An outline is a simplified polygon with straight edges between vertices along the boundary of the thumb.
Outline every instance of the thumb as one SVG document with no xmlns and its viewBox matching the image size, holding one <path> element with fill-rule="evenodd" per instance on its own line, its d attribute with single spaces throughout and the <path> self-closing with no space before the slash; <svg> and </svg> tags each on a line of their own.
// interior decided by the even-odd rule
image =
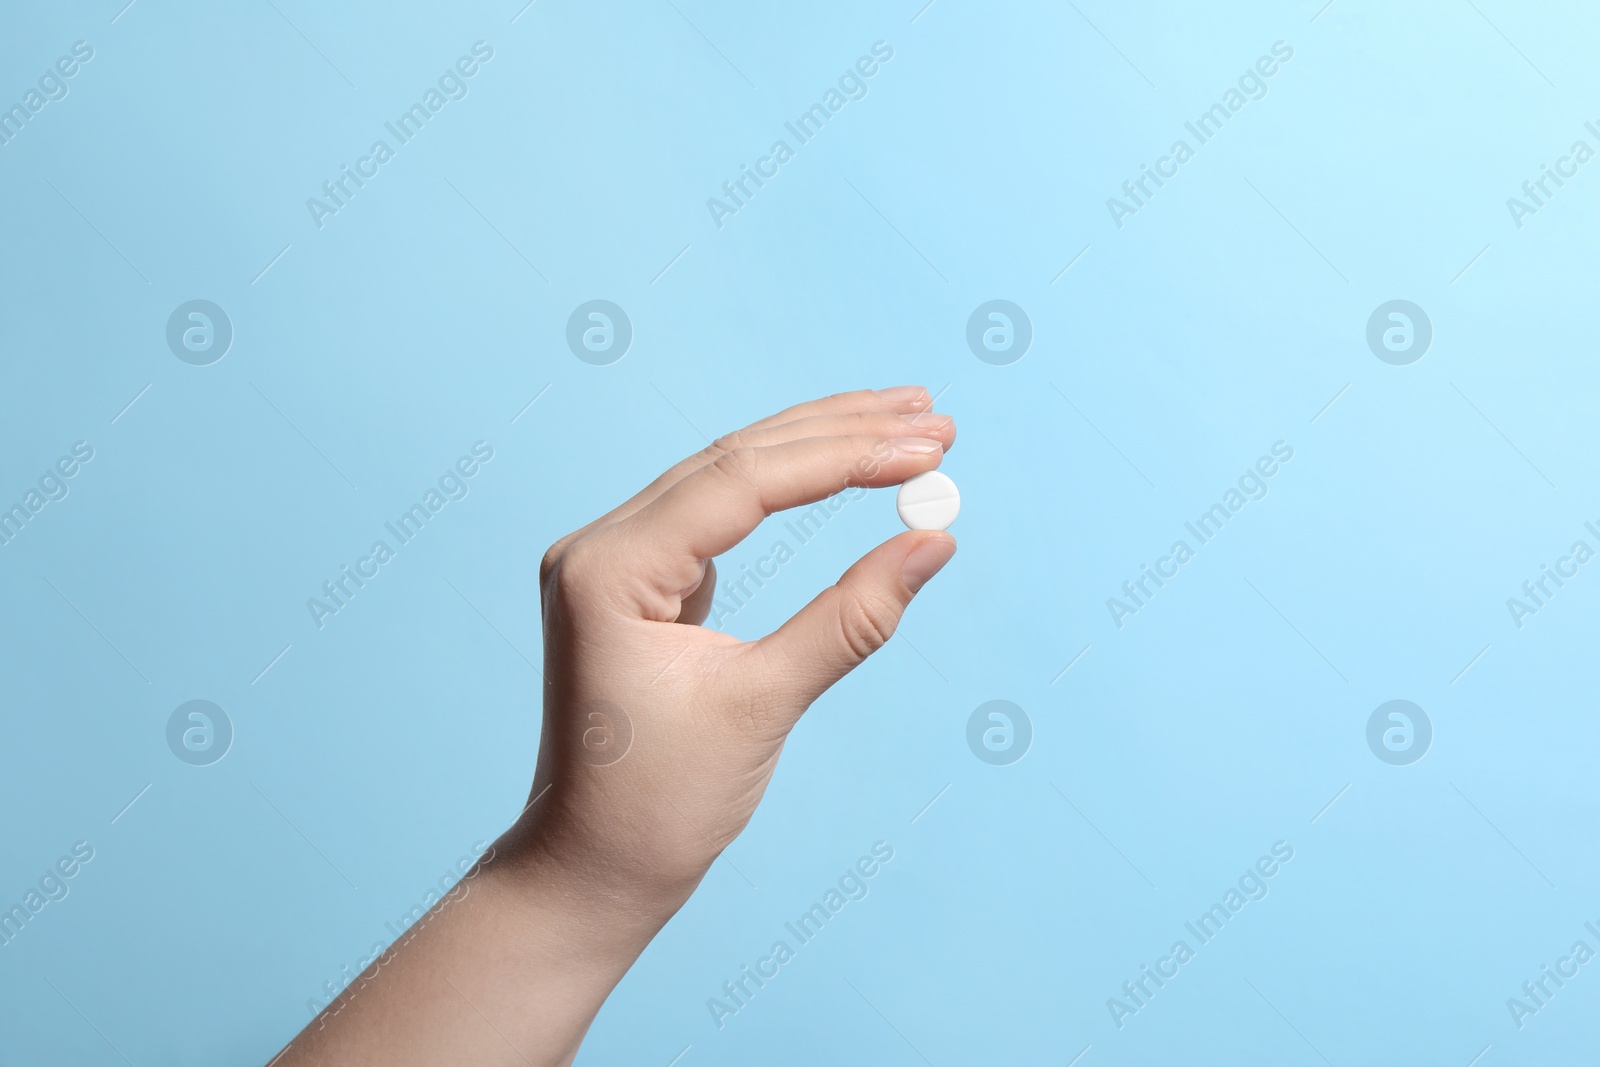
<svg viewBox="0 0 1600 1067">
<path fill-rule="evenodd" d="M 874 549 L 851 566 L 836 584 L 820 594 L 777 630 L 758 642 L 753 650 L 761 661 L 757 669 L 763 682 L 785 686 L 785 694 L 803 709 L 887 642 L 916 592 L 949 561 L 957 548 L 954 537 L 939 531 L 913 531 L 899 535 Z"/>
</svg>

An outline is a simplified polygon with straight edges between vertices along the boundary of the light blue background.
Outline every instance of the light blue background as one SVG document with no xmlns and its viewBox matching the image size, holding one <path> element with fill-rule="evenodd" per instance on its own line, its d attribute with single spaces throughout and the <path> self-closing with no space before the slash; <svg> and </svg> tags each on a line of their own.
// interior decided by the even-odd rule
<svg viewBox="0 0 1600 1067">
<path fill-rule="evenodd" d="M 1473 0 L 1206 5 L 746 4 L 409 3 L 353 14 L 293 0 L 227 6 L 114 0 L 0 14 L 0 102 L 13 103 L 78 39 L 96 54 L 0 153 L 6 253 L 0 260 L 0 502 L 9 508 L 78 439 L 96 456 L 0 555 L 5 906 L 81 839 L 96 856 L 0 955 L 0 1064 L 250 1064 L 264 1062 L 312 1016 L 306 1002 L 366 955 L 445 867 L 505 826 L 522 804 L 537 745 L 537 563 L 542 550 L 717 434 L 803 399 L 847 388 L 925 382 L 959 420 L 960 554 L 911 609 L 900 636 L 803 719 L 755 821 L 609 999 L 580 1064 L 1572 1063 L 1600 1037 L 1600 964 L 1587 967 L 1519 1031 L 1505 1003 L 1600 921 L 1594 802 L 1596 563 L 1517 629 L 1505 602 L 1600 519 L 1594 425 L 1597 162 L 1518 229 L 1505 202 L 1600 120 L 1594 14 L 1583 5 Z M 849 505 L 729 627 L 764 633 L 898 525 L 887 491 Z M 321 631 L 304 604 L 479 439 L 496 450 L 470 487 Z M 871 887 L 721 1030 L 705 1005 L 879 839 L 896 850 Z M 895 51 L 868 87 L 720 230 L 704 205 L 879 39 Z M 1295 459 L 1122 630 L 1105 605 L 1279 439 Z M 1295 859 L 1122 1030 L 1105 1005 L 1278 840 Z M 495 58 L 321 230 L 304 205 L 480 39 Z M 1280 39 L 1294 59 L 1121 230 L 1105 204 Z M 169 313 L 197 297 L 225 307 L 237 333 L 227 357 L 205 368 L 179 362 L 163 339 Z M 566 316 L 593 297 L 625 307 L 636 337 L 620 363 L 590 367 L 564 346 Z M 192 768 L 165 747 L 168 714 L 197 697 L 223 706 L 237 733 L 222 762 Z M 967 315 L 993 297 L 1025 307 L 1036 337 L 1019 363 L 991 367 L 965 347 Z M 1422 305 L 1436 334 L 1421 362 L 1390 367 L 1365 346 L 1368 314 L 1395 297 Z M 968 714 L 997 697 L 1022 705 L 1036 732 L 1025 759 L 993 768 L 966 748 Z M 1368 714 L 1394 697 L 1422 705 L 1436 734 L 1420 763 L 1390 767 L 1366 747 Z M 781 535 L 777 519 L 723 562 L 730 574 Z"/>
</svg>

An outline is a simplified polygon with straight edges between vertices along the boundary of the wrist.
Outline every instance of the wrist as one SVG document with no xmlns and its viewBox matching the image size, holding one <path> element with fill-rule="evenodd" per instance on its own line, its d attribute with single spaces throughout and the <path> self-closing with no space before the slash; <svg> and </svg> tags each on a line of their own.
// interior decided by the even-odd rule
<svg viewBox="0 0 1600 1067">
<path fill-rule="evenodd" d="M 616 971 L 616 981 L 685 902 L 700 880 L 699 876 L 668 885 L 649 875 L 589 854 L 582 844 L 552 831 L 550 825 L 521 820 L 500 837 L 486 857 L 483 871 L 529 920 L 524 928 L 545 941 L 553 931 L 575 951 Z"/>
</svg>

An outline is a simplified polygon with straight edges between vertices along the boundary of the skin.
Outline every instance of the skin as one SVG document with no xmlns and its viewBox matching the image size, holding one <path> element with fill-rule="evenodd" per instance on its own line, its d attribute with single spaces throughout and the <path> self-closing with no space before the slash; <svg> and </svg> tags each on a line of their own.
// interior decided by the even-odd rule
<svg viewBox="0 0 1600 1067">
<path fill-rule="evenodd" d="M 887 642 L 913 595 L 953 556 L 956 541 L 945 532 L 907 531 L 876 547 L 772 634 L 750 643 L 704 627 L 716 581 L 713 559 L 741 542 L 768 514 L 816 502 L 849 486 L 886 487 L 938 466 L 956 436 L 952 419 L 931 412 L 932 399 L 920 385 L 839 394 L 793 407 L 720 439 L 671 468 L 626 503 L 555 543 L 544 556 L 540 577 L 545 656 L 543 728 L 529 805 L 460 883 L 297 1036 L 271 1066 L 568 1065 L 607 995 L 749 821 L 770 780 L 788 732 L 815 699 Z"/>
</svg>

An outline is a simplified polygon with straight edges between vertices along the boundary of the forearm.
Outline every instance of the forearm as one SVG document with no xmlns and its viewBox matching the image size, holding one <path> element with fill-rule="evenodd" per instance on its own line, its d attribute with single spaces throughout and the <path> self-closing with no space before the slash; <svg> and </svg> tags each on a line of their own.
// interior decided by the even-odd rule
<svg viewBox="0 0 1600 1067">
<path fill-rule="evenodd" d="M 438 903 L 299 1035 L 273 1067 L 468 1064 L 521 1066 L 569 1064 L 604 999 L 681 901 L 631 901 L 626 893 L 607 893 L 540 860 L 512 831 L 458 884 L 458 891 Z"/>
</svg>

